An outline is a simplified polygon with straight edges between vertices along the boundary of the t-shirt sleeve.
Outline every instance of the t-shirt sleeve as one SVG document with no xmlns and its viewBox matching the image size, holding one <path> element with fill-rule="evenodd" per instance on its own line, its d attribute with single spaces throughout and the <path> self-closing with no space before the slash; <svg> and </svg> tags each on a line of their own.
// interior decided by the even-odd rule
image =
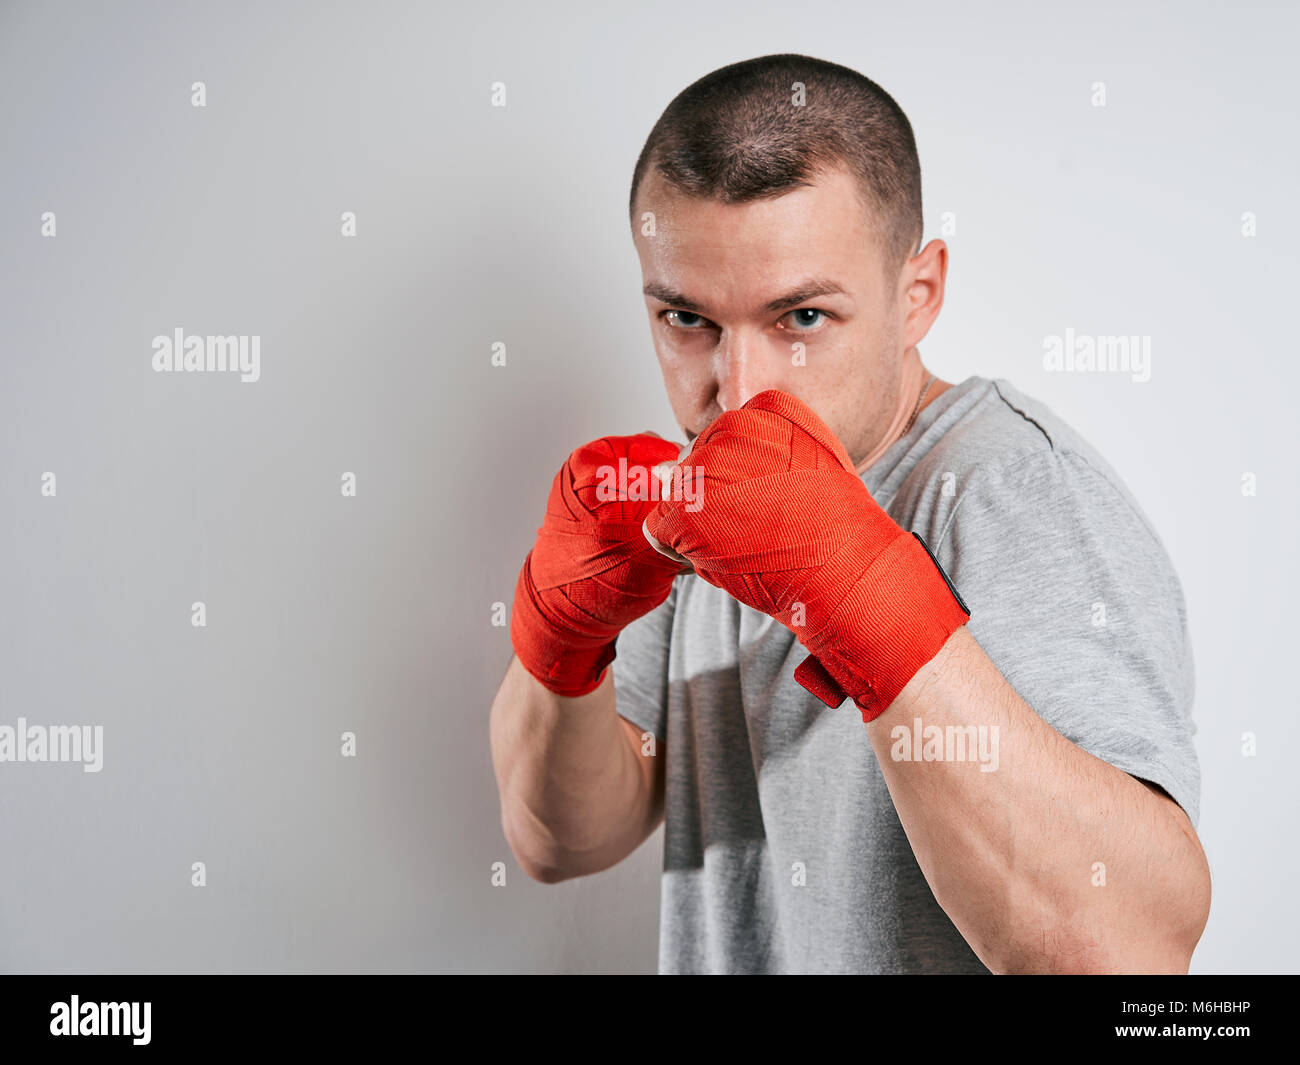
<svg viewBox="0 0 1300 1065">
<path fill-rule="evenodd" d="M 668 684 L 669 648 L 678 593 L 683 577 L 677 577 L 667 599 L 653 610 L 625 627 L 619 635 L 615 646 L 616 656 L 612 665 L 616 699 L 616 712 L 662 742 L 665 738 L 666 712 Z"/>
<path fill-rule="evenodd" d="M 958 495 L 937 555 L 972 613 L 968 626 L 986 653 L 1024 700 L 1057 731 L 1084 750 L 1135 777 L 1162 787 L 1197 825 L 1201 779 L 1193 742 L 1193 663 L 1182 587 L 1162 542 L 1124 490 L 1080 454 L 1051 448 L 1000 467 L 981 467 L 971 472 Z"/>
</svg>

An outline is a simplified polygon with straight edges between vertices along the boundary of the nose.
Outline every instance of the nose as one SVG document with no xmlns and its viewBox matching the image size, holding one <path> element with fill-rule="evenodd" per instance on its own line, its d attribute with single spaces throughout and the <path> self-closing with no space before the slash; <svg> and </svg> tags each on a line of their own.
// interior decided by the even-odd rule
<svg viewBox="0 0 1300 1065">
<path fill-rule="evenodd" d="M 760 340 L 738 334 L 730 334 L 722 338 L 715 352 L 715 372 L 718 405 L 723 412 L 739 409 L 754 396 L 768 389 L 781 387 L 779 377 L 762 350 Z"/>
</svg>

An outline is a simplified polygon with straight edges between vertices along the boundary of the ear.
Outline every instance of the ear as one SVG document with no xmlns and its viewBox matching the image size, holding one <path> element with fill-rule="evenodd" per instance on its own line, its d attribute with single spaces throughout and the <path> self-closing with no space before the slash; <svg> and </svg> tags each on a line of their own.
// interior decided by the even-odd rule
<svg viewBox="0 0 1300 1065">
<path fill-rule="evenodd" d="M 919 345 L 927 334 L 943 305 L 949 252 L 943 240 L 934 239 L 905 263 L 900 276 L 901 297 L 904 302 L 903 350 Z"/>
</svg>

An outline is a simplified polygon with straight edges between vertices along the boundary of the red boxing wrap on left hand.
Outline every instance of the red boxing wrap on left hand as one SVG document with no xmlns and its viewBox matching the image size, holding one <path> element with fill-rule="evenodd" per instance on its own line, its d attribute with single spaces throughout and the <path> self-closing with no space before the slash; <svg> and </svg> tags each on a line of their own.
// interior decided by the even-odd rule
<svg viewBox="0 0 1300 1065">
<path fill-rule="evenodd" d="M 833 432 L 802 402 L 786 392 L 768 390 L 753 397 L 741 409 L 722 414 L 701 433 L 681 461 L 703 479 L 697 507 L 691 511 L 679 501 L 664 498 L 645 518 L 647 536 L 687 558 L 699 576 L 747 605 L 771 615 L 791 630 L 811 654 L 795 671 L 795 680 L 833 708 L 852 696 L 867 723 L 883 713 L 916 673 L 935 656 L 955 630 L 967 621 L 969 613 L 921 538 L 899 527 L 872 498 Z"/>
<path fill-rule="evenodd" d="M 526 670 L 551 692 L 570 698 L 588 694 L 599 686 L 615 654 L 615 641 L 623 628 L 659 605 L 669 596 L 679 565 L 656 553 L 643 537 L 642 522 L 658 496 L 651 473 L 654 466 L 677 461 L 677 445 L 645 433 L 632 436 L 608 436 L 578 448 L 571 454 L 553 480 L 543 524 L 518 576 L 510 632 L 516 655 Z M 618 469 L 631 479 L 621 489 L 611 478 Z"/>
</svg>

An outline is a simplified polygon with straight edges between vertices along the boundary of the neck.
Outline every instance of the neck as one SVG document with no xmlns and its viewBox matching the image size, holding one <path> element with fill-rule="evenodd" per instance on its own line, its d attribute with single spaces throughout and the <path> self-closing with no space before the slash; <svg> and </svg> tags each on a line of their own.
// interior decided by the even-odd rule
<svg viewBox="0 0 1300 1065">
<path fill-rule="evenodd" d="M 922 364 L 919 353 L 913 346 L 907 350 L 904 356 L 903 371 L 898 403 L 885 433 L 867 456 L 857 463 L 856 470 L 860 476 L 895 442 L 901 437 L 911 418 L 949 387 L 949 383 L 934 379 L 926 390 L 925 383 L 929 375 Z M 918 408 L 918 402 L 924 389 L 926 395 Z"/>
</svg>

